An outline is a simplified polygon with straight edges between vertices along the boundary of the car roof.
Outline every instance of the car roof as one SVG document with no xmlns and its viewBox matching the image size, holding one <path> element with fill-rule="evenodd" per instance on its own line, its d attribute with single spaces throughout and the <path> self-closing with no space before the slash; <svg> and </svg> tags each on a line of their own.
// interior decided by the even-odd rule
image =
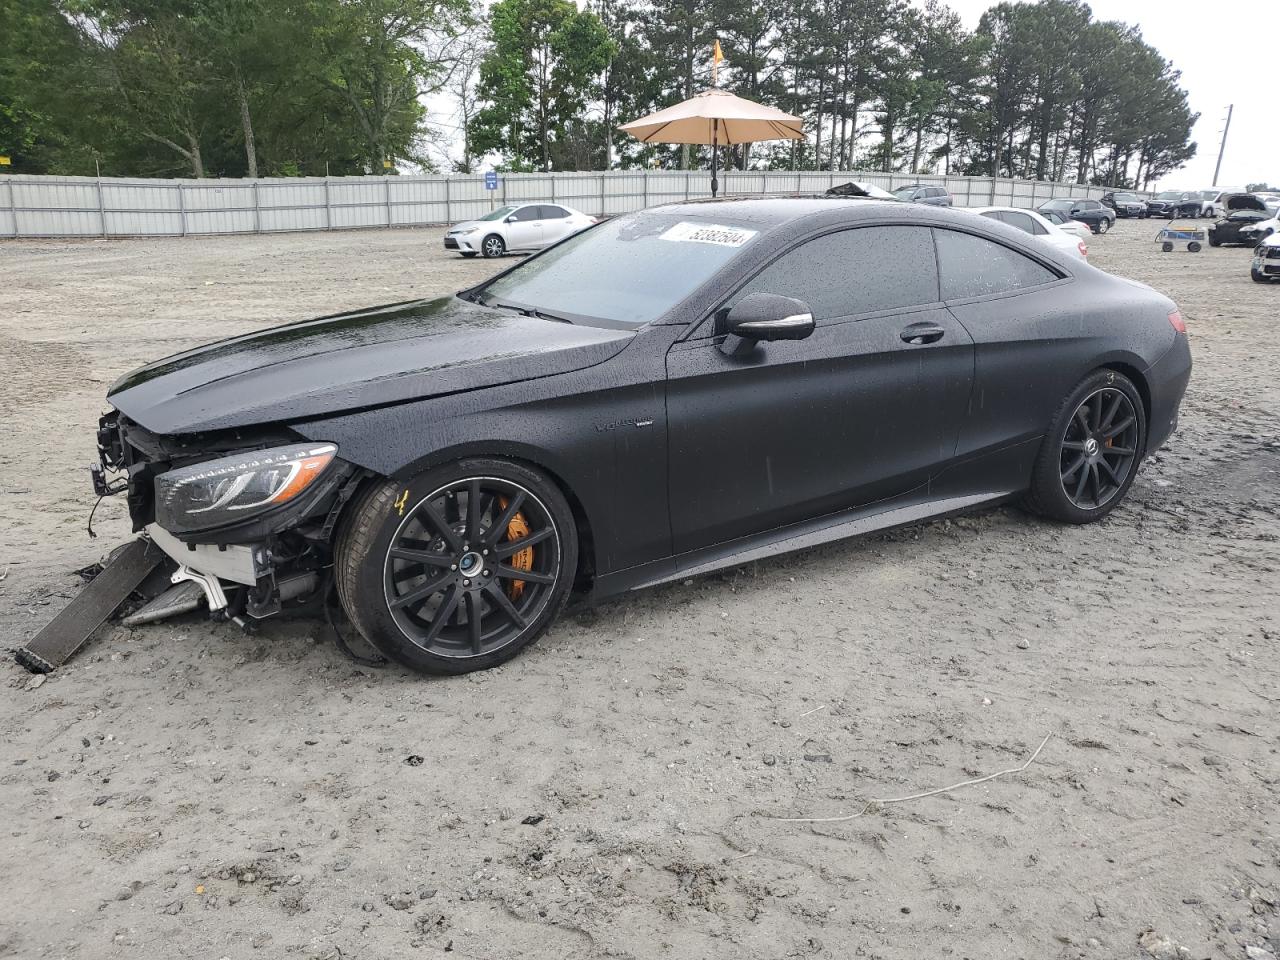
<svg viewBox="0 0 1280 960">
<path fill-rule="evenodd" d="M 915 205 L 879 198 L 808 194 L 770 197 L 732 197 L 679 201 L 646 209 L 654 211 L 703 219 L 722 216 L 738 223 L 755 225 L 758 229 L 767 229 L 815 216 L 843 222 L 872 221 L 886 218 L 932 220 L 947 215 L 950 208 Z"/>
</svg>

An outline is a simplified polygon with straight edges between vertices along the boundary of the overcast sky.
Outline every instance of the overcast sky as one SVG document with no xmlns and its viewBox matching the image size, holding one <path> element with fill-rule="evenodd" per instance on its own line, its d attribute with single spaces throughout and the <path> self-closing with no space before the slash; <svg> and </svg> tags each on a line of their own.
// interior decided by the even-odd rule
<svg viewBox="0 0 1280 960">
<path fill-rule="evenodd" d="M 1219 0 L 1213 3 L 1197 3 L 1185 0 L 1096 0 L 1090 3 L 1095 19 L 1120 21 L 1140 27 L 1144 39 L 1182 71 L 1181 85 L 1188 91 L 1191 109 L 1201 115 L 1192 135 L 1198 146 L 1197 155 L 1185 167 L 1162 180 L 1161 188 L 1197 189 L 1210 187 L 1228 104 L 1235 105 L 1218 184 L 1243 188 L 1248 183 L 1266 181 L 1272 186 L 1280 185 L 1280 112 L 1274 87 L 1266 80 L 1273 72 L 1277 50 L 1276 35 L 1265 31 L 1258 4 L 1241 0 Z M 981 15 L 992 3 L 988 0 L 946 0 L 973 30 Z"/>
</svg>

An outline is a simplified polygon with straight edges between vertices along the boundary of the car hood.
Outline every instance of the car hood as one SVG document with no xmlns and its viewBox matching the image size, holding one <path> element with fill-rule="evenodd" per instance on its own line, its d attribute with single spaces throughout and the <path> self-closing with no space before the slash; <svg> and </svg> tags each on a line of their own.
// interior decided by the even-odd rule
<svg viewBox="0 0 1280 960">
<path fill-rule="evenodd" d="M 140 368 L 122 377 L 108 392 L 109 403 L 146 429 L 162 434 L 189 433 L 303 419 L 565 373 L 598 363 L 618 353 L 634 336 L 633 332 L 550 321 L 479 306 L 453 296 L 436 299 L 404 302 L 290 324 L 201 347 Z"/>
<path fill-rule="evenodd" d="M 1230 212 L 1241 211 L 1252 211 L 1265 212 L 1267 208 L 1262 200 L 1255 196 L 1247 194 L 1229 196 L 1225 203 L 1225 209 Z"/>
<path fill-rule="evenodd" d="M 469 220 L 455 224 L 448 229 L 447 233 L 452 234 L 460 232 L 464 230 L 480 226 L 480 221 L 476 220 Z"/>
</svg>

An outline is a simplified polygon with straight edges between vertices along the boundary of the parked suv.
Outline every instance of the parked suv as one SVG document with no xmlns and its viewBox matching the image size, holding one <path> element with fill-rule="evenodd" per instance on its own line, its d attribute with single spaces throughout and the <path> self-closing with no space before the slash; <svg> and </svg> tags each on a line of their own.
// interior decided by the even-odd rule
<svg viewBox="0 0 1280 960">
<path fill-rule="evenodd" d="M 914 184 L 901 187 L 893 191 L 894 196 L 903 201 L 948 207 L 952 206 L 953 201 L 949 192 L 943 187 Z"/>
<path fill-rule="evenodd" d="M 1136 194 L 1129 192 L 1117 191 L 1105 193 L 1101 199 L 1101 203 L 1115 211 L 1118 217 L 1126 218 L 1130 217 L 1143 218 L 1147 217 L 1147 209 L 1145 200 Z"/>
<path fill-rule="evenodd" d="M 1099 201 L 1085 198 L 1064 198 L 1046 201 L 1037 210 L 1043 215 L 1047 212 L 1057 212 L 1077 221 L 1087 224 L 1094 234 L 1105 234 L 1116 222 L 1116 212 Z"/>
<path fill-rule="evenodd" d="M 1185 191 L 1162 191 L 1146 202 L 1149 216 L 1170 219 L 1201 216 L 1202 202 L 1199 194 Z"/>
</svg>

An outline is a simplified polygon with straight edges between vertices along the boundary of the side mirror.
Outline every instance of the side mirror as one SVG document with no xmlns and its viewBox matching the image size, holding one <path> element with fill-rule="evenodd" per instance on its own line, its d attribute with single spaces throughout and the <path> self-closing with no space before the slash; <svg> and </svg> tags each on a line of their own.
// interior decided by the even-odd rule
<svg viewBox="0 0 1280 960">
<path fill-rule="evenodd" d="M 1082 213 L 1082 208 L 1078 206 L 1073 206 L 1070 211 L 1072 215 L 1076 215 Z"/>
<path fill-rule="evenodd" d="M 513 214 L 505 218 L 504 223 L 509 224 L 517 222 L 517 217 Z"/>
<path fill-rule="evenodd" d="M 794 298 L 765 293 L 751 293 L 732 307 L 725 318 L 723 332 L 750 341 L 802 340 L 812 334 L 815 328 L 815 321 L 808 305 Z"/>
</svg>

